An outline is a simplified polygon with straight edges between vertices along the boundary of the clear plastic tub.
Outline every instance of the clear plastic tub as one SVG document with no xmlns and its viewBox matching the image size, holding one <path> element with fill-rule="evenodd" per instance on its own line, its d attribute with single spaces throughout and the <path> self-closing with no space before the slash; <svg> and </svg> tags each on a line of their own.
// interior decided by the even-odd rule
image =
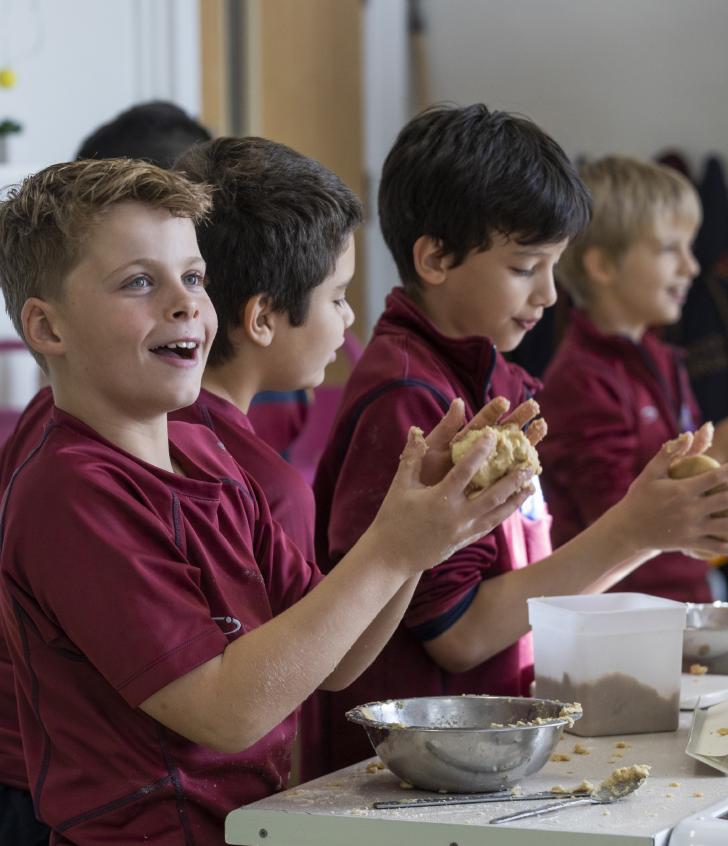
<svg viewBox="0 0 728 846">
<path fill-rule="evenodd" d="M 683 630 L 685 626 L 686 606 L 682 603 L 638 593 L 610 593 L 601 595 L 581 595 L 528 599 L 529 619 L 533 632 L 536 684 L 536 697 L 581 702 L 584 715 L 570 731 L 583 737 L 676 730 L 678 724 Z"/>
</svg>

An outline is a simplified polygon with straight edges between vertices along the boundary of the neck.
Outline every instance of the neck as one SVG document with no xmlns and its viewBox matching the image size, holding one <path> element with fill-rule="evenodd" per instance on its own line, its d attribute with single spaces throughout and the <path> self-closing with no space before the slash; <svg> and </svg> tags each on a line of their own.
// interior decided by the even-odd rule
<svg viewBox="0 0 728 846">
<path fill-rule="evenodd" d="M 158 414 L 142 420 L 123 416 L 113 409 L 107 408 L 100 404 L 95 407 L 80 406 L 72 397 L 54 389 L 54 400 L 57 407 L 80 420 L 108 441 L 126 452 L 147 463 L 169 472 L 177 472 L 170 454 L 166 414 Z"/>
<path fill-rule="evenodd" d="M 622 307 L 618 304 L 602 300 L 588 305 L 585 311 L 590 320 L 604 335 L 617 335 L 628 338 L 636 343 L 640 342 L 647 328 L 645 323 L 626 313 Z"/>
<path fill-rule="evenodd" d="M 444 286 L 426 286 L 424 290 L 408 292 L 410 298 L 426 316 L 439 332 L 448 337 L 457 338 L 466 336 L 468 333 L 461 329 L 449 316 L 447 306 L 447 298 L 439 296 Z"/>
<path fill-rule="evenodd" d="M 238 409 L 247 414 L 252 400 L 256 393 L 265 388 L 260 383 L 254 368 L 247 369 L 234 358 L 229 361 L 214 367 L 207 366 L 203 375 L 202 384 L 203 388 L 235 405 Z"/>
</svg>

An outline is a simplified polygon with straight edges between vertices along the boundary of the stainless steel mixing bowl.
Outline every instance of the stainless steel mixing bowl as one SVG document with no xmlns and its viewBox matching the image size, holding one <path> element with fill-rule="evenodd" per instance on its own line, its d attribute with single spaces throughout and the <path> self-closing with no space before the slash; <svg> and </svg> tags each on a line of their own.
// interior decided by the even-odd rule
<svg viewBox="0 0 728 846">
<path fill-rule="evenodd" d="M 715 602 L 714 603 L 698 604 L 688 603 L 686 625 L 683 640 L 683 669 L 689 671 L 689 666 L 696 663 L 708 667 L 709 673 L 728 674 L 728 602 Z"/>
<path fill-rule="evenodd" d="M 581 716 L 579 711 L 569 716 L 562 715 L 565 704 L 554 700 L 469 695 L 465 696 L 425 697 L 375 702 L 357 707 L 346 713 L 348 719 L 363 726 L 378 756 L 400 778 L 421 789 L 462 793 L 494 791 L 512 786 L 544 765 L 553 751 L 565 726 Z"/>
</svg>

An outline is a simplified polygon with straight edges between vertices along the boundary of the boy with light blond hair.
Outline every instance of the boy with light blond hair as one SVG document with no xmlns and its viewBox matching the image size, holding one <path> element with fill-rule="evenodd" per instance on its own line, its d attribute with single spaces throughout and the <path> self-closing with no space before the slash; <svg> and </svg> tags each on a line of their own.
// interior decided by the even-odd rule
<svg viewBox="0 0 728 846">
<path fill-rule="evenodd" d="M 686 178 L 670 167 L 627 157 L 610 156 L 584 164 L 579 172 L 591 195 L 593 208 L 590 225 L 568 246 L 559 263 L 558 279 L 577 304 L 562 344 L 546 372 L 540 401 L 551 426 L 548 441 L 542 447 L 543 481 L 554 522 L 553 537 L 557 547 L 574 537 L 622 498 L 661 443 L 697 426 L 701 414 L 689 383 L 681 352 L 663 343 L 653 329 L 677 322 L 698 266 L 691 248 L 702 216 L 698 194 Z M 705 563 L 674 549 L 659 555 L 612 586 L 612 590 L 645 592 L 683 601 L 704 602 L 712 600 Z"/>
<path fill-rule="evenodd" d="M 222 843 L 224 816 L 233 808 L 283 788 L 288 775 L 294 710 L 315 688 L 336 689 L 349 683 L 372 659 L 393 630 L 423 570 L 506 519 L 528 494 L 528 473 L 515 472 L 475 500 L 465 495 L 470 479 L 493 446 L 492 440 L 476 447 L 462 463 L 450 470 L 447 445 L 462 423 L 462 407 L 455 403 L 426 439 L 410 431 L 391 490 L 372 525 L 333 576 L 324 579 L 274 523 L 260 490 L 207 427 L 167 420 L 168 412 L 194 402 L 218 321 L 205 289 L 205 266 L 196 242 L 195 225 L 209 210 L 209 189 L 151 165 L 119 159 L 54 165 L 29 178 L 0 205 L 0 280 L 13 323 L 48 374 L 55 402 L 49 424 L 9 482 L 0 513 L 0 614 L 12 657 L 25 762 L 38 817 L 51 827 L 56 844 Z M 484 407 L 481 422 L 494 419 L 493 408 Z"/>
</svg>

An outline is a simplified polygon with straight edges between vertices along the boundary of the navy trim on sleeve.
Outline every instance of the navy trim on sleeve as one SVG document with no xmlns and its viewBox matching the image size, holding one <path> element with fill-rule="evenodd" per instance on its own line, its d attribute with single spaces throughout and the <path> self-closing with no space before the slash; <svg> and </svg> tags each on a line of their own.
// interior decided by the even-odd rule
<svg viewBox="0 0 728 846">
<path fill-rule="evenodd" d="M 419 641 L 427 641 L 435 638 L 446 631 L 455 624 L 460 617 L 465 613 L 473 601 L 480 585 L 476 585 L 462 597 L 463 598 L 441 615 L 436 618 L 409 629 L 410 633 Z"/>
</svg>

